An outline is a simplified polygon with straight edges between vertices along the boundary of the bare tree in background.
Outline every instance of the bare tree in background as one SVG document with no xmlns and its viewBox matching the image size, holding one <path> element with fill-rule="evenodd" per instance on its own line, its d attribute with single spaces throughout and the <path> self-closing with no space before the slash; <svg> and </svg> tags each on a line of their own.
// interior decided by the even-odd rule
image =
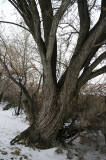
<svg viewBox="0 0 106 160">
<path fill-rule="evenodd" d="M 98 54 L 97 58 L 93 61 L 92 61 L 98 51 L 101 47 L 105 45 L 106 39 L 106 1 L 102 0 L 100 8 L 101 8 L 101 11 L 99 19 L 93 27 L 91 21 L 92 14 L 92 10 L 95 6 L 97 1 L 92 4 L 92 0 L 63 0 L 59 1 L 51 0 L 37 0 L 8 0 L 17 10 L 23 18 L 25 22 L 37 45 L 38 51 L 40 55 L 43 68 L 43 81 L 42 106 L 34 121 L 28 129 L 23 132 L 18 136 L 11 141 L 12 144 L 19 141 L 24 140 L 29 144 L 35 144 L 39 146 L 40 142 L 52 144 L 53 141 L 56 140 L 59 130 L 72 107 L 70 106 L 70 102 L 77 97 L 81 87 L 89 80 L 97 76 L 106 72 L 106 65 L 98 69 L 95 69 L 98 64 L 104 59 L 106 58 L 106 51 L 104 51 L 100 54 Z M 64 22 L 73 28 L 73 30 L 71 33 L 68 29 L 67 46 L 70 45 L 72 36 L 74 32 L 78 34 L 77 42 L 72 52 L 70 60 L 67 67 L 64 69 L 64 73 L 57 79 L 56 69 L 57 63 L 57 58 L 59 53 L 58 44 L 59 38 L 58 33 L 58 29 L 64 26 Z M 77 17 L 76 13 L 73 8 L 75 8 L 79 12 Z M 64 40 L 66 37 L 64 33 Z M 73 23 L 73 17 L 75 18 Z M 67 51 L 63 53 L 65 55 Z M 69 16 L 70 22 L 68 19 Z"/>
<path fill-rule="evenodd" d="M 0 63 L 5 73 L 1 73 L 4 78 L 4 81 L 6 81 L 7 77 L 18 86 L 18 89 L 20 93 L 19 100 L 18 109 L 16 113 L 18 116 L 20 110 L 22 98 L 22 94 L 23 92 L 25 96 L 23 97 L 26 97 L 24 101 L 23 102 L 24 106 L 23 104 L 24 109 L 27 114 L 27 117 L 30 122 L 34 121 L 35 117 L 34 112 L 38 111 L 37 110 L 37 106 L 36 103 L 32 97 L 33 97 L 33 94 L 37 92 L 39 84 L 38 82 L 40 77 L 42 77 L 42 71 L 38 70 L 35 64 L 34 57 L 33 59 L 31 58 L 33 54 L 33 49 L 34 51 L 36 50 L 32 48 L 30 43 L 29 42 L 29 38 L 31 42 L 31 40 L 29 37 L 29 33 L 25 33 L 23 37 L 21 36 L 20 38 L 20 34 L 22 33 L 18 33 L 13 39 L 10 39 L 6 40 L 5 36 L 4 38 L 1 32 L 0 39 L 0 48 L 1 46 L 0 55 Z M 31 93 L 30 94 L 32 87 L 33 85 L 33 90 L 35 89 L 34 93 Z M 37 57 L 37 53 L 36 55 L 35 59 Z M 37 60 L 39 61 L 38 57 Z M 34 78 L 37 77 L 39 78 Z M 29 50 L 30 48 L 30 52 Z M 36 79 L 36 83 L 35 81 Z M 31 107 L 28 107 L 29 106 Z"/>
</svg>

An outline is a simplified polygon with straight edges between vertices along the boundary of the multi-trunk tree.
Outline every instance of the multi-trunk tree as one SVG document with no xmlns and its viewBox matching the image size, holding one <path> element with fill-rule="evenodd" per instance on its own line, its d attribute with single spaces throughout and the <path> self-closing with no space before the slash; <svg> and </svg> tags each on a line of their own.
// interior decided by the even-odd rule
<svg viewBox="0 0 106 160">
<path fill-rule="evenodd" d="M 8 0 L 17 10 L 23 18 L 27 26 L 29 31 L 32 35 L 37 45 L 43 68 L 43 79 L 42 100 L 42 104 L 38 112 L 33 112 L 35 119 L 29 128 L 23 132 L 18 136 L 10 142 L 13 144 L 24 139 L 28 144 L 37 144 L 41 142 L 51 143 L 56 140 L 59 131 L 65 119 L 69 116 L 69 112 L 72 111 L 72 107 L 71 102 L 76 98 L 81 87 L 89 80 L 97 76 L 106 72 L 106 65 L 96 68 L 99 63 L 106 58 L 106 51 L 100 52 L 95 60 L 94 58 L 96 54 L 101 47 L 105 46 L 106 38 L 106 1 L 102 0 L 101 5 L 100 17 L 94 26 L 91 25 L 92 8 L 96 6 L 97 1 L 83 0 L 62 0 L 58 1 L 52 0 Z M 57 77 L 56 69 L 58 56 L 59 52 L 58 46 L 59 37 L 57 34 L 57 32 L 60 27 L 64 27 L 64 21 L 73 28 L 73 32 L 68 31 L 69 39 L 74 33 L 74 32 L 78 34 L 78 39 L 75 39 L 77 42 L 73 51 L 67 68 L 65 69 L 63 74 L 58 78 Z M 78 16 L 74 19 L 76 26 L 74 26 L 72 21 L 68 22 L 67 14 L 73 20 L 73 15 L 77 16 L 76 15 L 76 11 L 72 13 L 71 11 L 74 6 L 78 12 Z M 79 30 L 76 29 L 78 24 Z M 71 43 L 69 40 L 67 44 Z"/>
</svg>

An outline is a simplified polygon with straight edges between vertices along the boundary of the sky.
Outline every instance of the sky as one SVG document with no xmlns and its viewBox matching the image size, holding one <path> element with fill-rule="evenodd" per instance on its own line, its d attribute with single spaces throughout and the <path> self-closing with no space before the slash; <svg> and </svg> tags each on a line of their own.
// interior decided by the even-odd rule
<svg viewBox="0 0 106 160">
<path fill-rule="evenodd" d="M 20 16 L 16 10 L 11 4 L 11 3 L 7 1 L 9 0 L 0 0 L 0 20 L 8 21 L 11 22 L 18 23 L 17 20 L 17 18 L 20 18 Z M 7 24 L 4 25 L 2 22 L 3 28 L 5 28 L 6 34 L 9 35 L 10 35 L 11 31 L 12 30 L 13 30 L 13 27 L 15 31 L 16 29 L 16 33 L 17 32 L 19 28 L 13 25 Z M 4 30 L 2 28 L 1 26 L 1 30 Z"/>
<path fill-rule="evenodd" d="M 16 11 L 13 6 L 12 6 L 10 2 L 8 2 L 8 0 L 3 1 L 5 0 L 0 0 L 0 14 L 2 13 L 4 16 L 3 18 L 6 20 L 14 22 L 16 21 L 16 15 L 14 15 L 14 11 Z M 0 19 L 1 19 L 2 15 L 0 15 Z"/>
</svg>

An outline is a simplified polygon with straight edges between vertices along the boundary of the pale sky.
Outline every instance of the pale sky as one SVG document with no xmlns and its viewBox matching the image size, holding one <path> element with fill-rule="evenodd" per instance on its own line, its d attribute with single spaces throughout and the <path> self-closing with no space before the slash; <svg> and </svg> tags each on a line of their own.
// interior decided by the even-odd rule
<svg viewBox="0 0 106 160">
<path fill-rule="evenodd" d="M 2 16 L 2 14 L 5 16 L 5 20 L 12 21 L 13 22 L 14 21 L 15 22 L 16 21 L 16 16 L 14 15 L 14 9 L 16 13 L 16 11 L 14 8 L 11 4 L 10 2 L 8 2 L 8 0 L 5 0 L 5 3 L 4 0 L 0 0 L 0 20 Z M 3 13 L 1 14 L 1 13 Z"/>
</svg>

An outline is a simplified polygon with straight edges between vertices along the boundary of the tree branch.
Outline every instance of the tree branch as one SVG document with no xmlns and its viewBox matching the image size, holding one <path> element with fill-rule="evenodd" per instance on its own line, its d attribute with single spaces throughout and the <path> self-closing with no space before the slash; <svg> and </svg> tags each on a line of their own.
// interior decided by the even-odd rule
<svg viewBox="0 0 106 160">
<path fill-rule="evenodd" d="M 3 23 L 15 25 L 20 27 L 30 32 L 31 31 L 27 28 L 19 24 L 12 22 L 4 21 L 0 21 L 0 23 Z"/>
<path fill-rule="evenodd" d="M 36 3 L 34 0 L 30 0 L 29 3 L 28 7 L 29 7 L 31 13 L 33 25 L 33 32 L 35 37 L 36 43 L 37 41 L 38 45 L 41 40 L 41 36 L 40 23 L 40 18 Z M 26 6 L 25 8 L 27 9 Z"/>
<path fill-rule="evenodd" d="M 87 0 L 78 0 L 78 7 L 80 22 L 80 30 L 78 39 L 76 48 L 74 54 L 74 56 L 78 53 L 81 47 L 85 42 L 88 36 L 90 27 L 90 19 L 89 15 L 88 8 Z"/>
<path fill-rule="evenodd" d="M 45 62 L 45 53 L 46 51 L 44 43 L 41 37 L 40 23 L 40 19 L 38 11 L 36 4 L 37 3 L 33 0 L 28 1 L 24 0 L 20 1 L 21 0 L 7 0 L 16 8 L 23 18 L 25 22 L 29 28 L 30 32 L 35 40 L 38 46 L 38 49 L 41 56 L 42 63 L 44 64 Z"/>
<path fill-rule="evenodd" d="M 90 11 L 94 8 L 96 1 L 97 0 L 94 0 L 93 4 L 89 10 Z"/>
<path fill-rule="evenodd" d="M 53 20 L 51 28 L 48 42 L 47 53 L 47 60 L 49 60 L 50 62 L 52 54 L 54 45 L 55 39 L 56 34 L 58 25 L 62 17 L 66 10 L 69 5 L 73 5 L 75 1 L 76 0 L 63 0 L 61 5 L 54 17 Z"/>
<path fill-rule="evenodd" d="M 92 32 L 93 33 L 89 35 L 86 41 L 81 48 L 81 49 L 76 56 L 73 56 L 75 57 L 71 59 L 67 73 L 64 84 L 64 92 L 67 92 L 67 96 L 71 97 L 70 96 L 70 94 L 72 94 L 75 92 L 78 78 L 79 74 L 84 63 L 86 59 L 91 52 L 91 51 L 94 46 L 96 42 L 101 36 L 101 34 L 102 36 L 104 32 L 105 34 L 106 22 L 106 17 L 105 17 L 100 21 L 99 22 L 97 26 L 96 24 L 96 26 Z M 69 86 L 70 84 L 71 88 Z M 70 92 L 71 89 L 71 93 Z"/>
<path fill-rule="evenodd" d="M 92 72 L 95 67 L 104 59 L 106 58 L 106 51 L 100 55 L 89 67 L 88 69 L 84 71 L 80 77 L 79 76 L 77 87 L 79 89 L 88 81 L 90 76 L 93 72 Z"/>
<path fill-rule="evenodd" d="M 52 24 L 53 18 L 53 11 L 52 7 L 51 0 L 44 0 L 46 1 L 39 0 L 39 2 L 42 14 L 43 24 L 44 33 L 45 43 L 46 49 L 48 45 L 48 40 Z M 52 76 L 55 84 L 57 84 L 56 75 L 56 69 L 57 53 L 57 42 L 56 37 L 55 35 L 55 40 L 53 48 L 52 56 L 51 57 L 51 64 Z"/>
<path fill-rule="evenodd" d="M 93 58 L 98 50 L 102 45 L 102 42 L 105 41 L 106 37 L 106 33 L 104 32 L 101 37 L 99 37 L 95 44 L 90 53 L 86 59 L 83 65 L 82 66 L 82 70 L 84 68 L 85 71 L 88 67 L 92 58 Z M 96 45 L 99 44 L 101 45 Z"/>
<path fill-rule="evenodd" d="M 10 72 L 8 66 L 4 63 L 6 62 L 3 62 L 1 58 L 0 56 L 0 60 L 1 64 L 5 67 L 4 68 L 6 71 L 8 75 L 7 78 L 8 76 L 10 80 L 11 79 L 15 84 L 21 88 L 28 100 L 30 104 L 31 109 L 33 109 L 35 107 L 35 103 L 32 99 L 26 88 L 21 82 L 21 81 L 18 82 L 12 75 Z M 35 113 L 36 115 L 38 108 L 37 110 L 37 105 L 36 103 Z M 1 53 L 0 52 L 0 54 L 1 54 Z"/>
<path fill-rule="evenodd" d="M 31 12 L 28 6 L 28 5 L 25 0 L 22 1 L 18 0 L 8 0 L 17 10 L 21 15 L 23 18 L 25 22 L 29 28 L 30 32 L 33 30 L 31 30 L 33 26 L 33 24 Z"/>
<path fill-rule="evenodd" d="M 90 66 L 88 70 L 90 70 L 90 71 L 94 69 L 102 60 L 106 58 L 106 51 L 102 53 Z"/>
<path fill-rule="evenodd" d="M 94 72 L 91 73 L 88 80 L 92 80 L 91 79 L 96 77 L 104 73 L 106 73 L 106 64 L 105 66 L 99 69 Z"/>
<path fill-rule="evenodd" d="M 106 40 L 102 41 L 102 42 L 95 45 L 93 46 L 95 47 L 100 46 L 106 44 Z"/>
<path fill-rule="evenodd" d="M 21 15 L 23 18 L 23 15 L 20 9 L 18 7 L 17 9 L 18 3 L 16 1 L 12 0 L 8 0 L 17 10 Z"/>
<path fill-rule="evenodd" d="M 51 0 L 44 0 L 46 1 L 39 0 L 39 2 L 41 10 L 43 22 L 44 35 L 45 39 L 45 44 L 47 48 L 48 39 L 50 32 L 51 27 L 53 19 L 53 11 L 52 7 Z"/>
</svg>

